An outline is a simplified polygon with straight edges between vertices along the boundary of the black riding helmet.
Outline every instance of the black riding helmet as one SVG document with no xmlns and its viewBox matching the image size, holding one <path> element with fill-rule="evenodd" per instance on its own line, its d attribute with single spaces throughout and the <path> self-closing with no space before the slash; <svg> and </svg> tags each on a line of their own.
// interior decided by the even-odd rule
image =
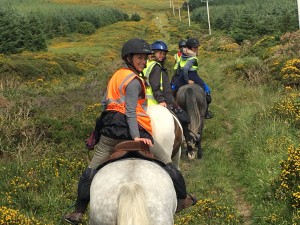
<svg viewBox="0 0 300 225">
<path fill-rule="evenodd" d="M 184 40 L 180 40 L 178 44 L 178 47 L 181 48 L 186 47 L 186 41 Z"/>
<path fill-rule="evenodd" d="M 194 38 L 189 38 L 191 39 L 188 39 L 186 43 L 186 47 L 190 49 L 198 47 L 200 45 L 198 40 Z"/>
<path fill-rule="evenodd" d="M 126 56 L 130 54 L 152 54 L 152 52 L 150 46 L 145 40 L 138 38 L 134 38 L 132 39 L 131 39 L 125 43 L 124 44 L 122 48 L 121 55 L 122 59 L 126 61 Z"/>
</svg>

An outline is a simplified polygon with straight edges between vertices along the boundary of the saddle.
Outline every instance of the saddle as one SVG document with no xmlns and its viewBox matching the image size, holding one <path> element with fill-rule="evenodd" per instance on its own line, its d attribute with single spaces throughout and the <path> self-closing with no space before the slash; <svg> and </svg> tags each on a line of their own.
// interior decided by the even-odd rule
<svg viewBox="0 0 300 225">
<path fill-rule="evenodd" d="M 125 141 L 120 143 L 115 146 L 115 152 L 111 155 L 109 159 L 112 160 L 118 159 L 128 155 L 137 157 L 138 158 L 143 158 L 147 159 L 152 160 L 155 158 L 153 154 L 150 150 L 148 145 L 142 142 L 132 141 Z"/>
<path fill-rule="evenodd" d="M 155 162 L 162 166 L 166 165 L 165 164 L 156 158 L 155 158 L 153 154 L 150 150 L 148 145 L 142 142 L 133 141 L 129 140 L 131 141 L 125 141 L 120 143 L 115 146 L 115 152 L 103 163 L 97 168 L 97 170 L 101 169 L 101 168 L 110 163 L 119 160 L 127 158 L 138 158 L 146 160 Z"/>
</svg>

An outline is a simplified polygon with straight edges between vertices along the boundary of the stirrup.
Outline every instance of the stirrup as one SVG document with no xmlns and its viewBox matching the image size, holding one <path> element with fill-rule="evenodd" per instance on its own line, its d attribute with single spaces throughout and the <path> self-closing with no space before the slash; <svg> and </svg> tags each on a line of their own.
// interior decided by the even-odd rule
<svg viewBox="0 0 300 225">
<path fill-rule="evenodd" d="M 82 221 L 83 213 L 77 212 L 71 212 L 73 213 L 69 213 L 64 216 L 64 220 L 69 223 L 73 225 L 77 225 L 82 223 Z"/>
<path fill-rule="evenodd" d="M 184 209 L 194 205 L 198 202 L 197 201 L 196 197 L 191 195 L 192 194 L 187 193 L 187 197 L 184 199 L 179 199 L 178 201 L 177 210 L 176 208 L 176 213 L 177 213 L 183 210 Z"/>
</svg>

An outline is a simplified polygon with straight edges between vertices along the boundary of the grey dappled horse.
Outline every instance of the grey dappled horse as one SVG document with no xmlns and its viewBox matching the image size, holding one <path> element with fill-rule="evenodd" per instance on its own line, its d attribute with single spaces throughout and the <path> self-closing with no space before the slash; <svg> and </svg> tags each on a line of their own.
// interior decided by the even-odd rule
<svg viewBox="0 0 300 225">
<path fill-rule="evenodd" d="M 177 198 L 173 183 L 169 175 L 161 166 L 147 160 L 135 159 L 125 159 L 108 164 L 99 170 L 93 179 L 90 191 L 90 225 L 154 225 L 174 225 L 174 216 L 177 205 Z M 159 105 L 152 105 L 148 107 L 147 112 L 151 119 L 151 124 L 153 132 L 154 144 L 150 149 L 154 156 L 159 154 L 161 159 L 167 162 L 172 162 L 175 167 L 179 168 L 179 164 L 181 151 L 180 147 L 182 140 L 182 128 L 177 118 L 166 108 Z"/>
<path fill-rule="evenodd" d="M 198 142 L 197 143 L 197 156 L 198 158 L 202 158 L 203 153 L 202 152 L 201 142 L 203 127 L 204 129 L 205 113 L 206 115 L 207 106 L 206 95 L 204 91 L 199 85 L 195 84 L 188 84 L 179 88 L 179 89 L 176 96 L 176 100 L 178 104 L 181 108 L 187 112 L 190 117 L 191 122 L 190 125 L 190 129 L 194 134 L 198 134 L 199 138 Z M 194 151 L 192 152 L 188 152 L 188 157 L 192 159 L 196 158 L 195 157 L 195 153 Z"/>
<path fill-rule="evenodd" d="M 91 198 L 90 205 L 90 225 L 174 225 L 174 216 L 177 205 L 177 198 L 173 183 L 168 173 L 159 165 L 153 162 L 141 159 L 133 158 L 128 158 L 111 163 L 100 169 L 93 179 L 90 191 Z"/>
</svg>

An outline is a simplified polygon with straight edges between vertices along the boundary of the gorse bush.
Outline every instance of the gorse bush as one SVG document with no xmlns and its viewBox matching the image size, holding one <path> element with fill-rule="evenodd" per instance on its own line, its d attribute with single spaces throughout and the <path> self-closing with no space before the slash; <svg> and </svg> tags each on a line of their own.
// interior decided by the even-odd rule
<svg viewBox="0 0 300 225">
<path fill-rule="evenodd" d="M 58 204 L 65 203 L 66 198 L 71 198 L 67 190 L 71 189 L 75 183 L 79 172 L 77 171 L 82 171 L 86 163 L 83 159 L 77 159 L 73 157 L 72 159 L 67 159 L 65 154 L 61 155 L 56 153 L 54 158 L 43 158 L 27 162 L 23 165 L 19 165 L 18 166 L 9 163 L 4 167 L 0 169 L 2 182 L 0 193 L 2 197 L 0 201 L 0 224 L 11 225 L 17 225 L 21 224 L 28 225 L 53 225 L 57 223 L 43 221 L 44 219 L 42 215 L 51 212 L 52 218 L 60 218 L 60 209 Z M 54 201 L 48 197 L 45 197 L 50 193 L 56 194 L 56 200 Z M 31 216 L 37 211 L 41 214 L 40 218 Z M 26 210 L 27 214 L 22 213 L 20 209 Z M 13 170 L 13 174 L 8 173 Z"/>
<path fill-rule="evenodd" d="M 282 99 L 273 106 L 271 110 L 271 114 L 274 114 L 279 116 L 297 128 L 300 129 L 300 93 L 290 87 L 285 88 L 291 91 L 291 93 L 284 98 Z"/>
<path fill-rule="evenodd" d="M 244 54 L 245 55 L 252 55 L 258 57 L 259 57 L 262 59 L 266 59 L 270 57 L 270 53 L 269 49 L 271 49 L 274 47 L 278 46 L 280 43 L 280 37 L 267 35 L 255 42 Z"/>
<path fill-rule="evenodd" d="M 227 67 L 225 70 L 227 75 L 230 76 L 234 76 L 238 79 L 246 80 L 253 84 L 262 84 L 267 82 L 270 80 L 269 71 L 268 67 L 263 63 L 263 61 L 256 57 L 243 57 L 245 58 L 238 59 Z"/>
<path fill-rule="evenodd" d="M 229 207 L 219 205 L 217 202 L 209 199 L 200 199 L 189 213 L 181 213 L 179 217 L 178 214 L 175 218 L 175 225 L 188 225 L 209 224 L 222 224 L 228 224 L 237 225 L 241 223 L 240 219 L 236 212 L 232 209 L 228 208 Z M 223 221 L 223 223 L 220 223 L 220 221 Z"/>
<path fill-rule="evenodd" d="M 29 217 L 23 214 L 18 210 L 17 210 L 3 206 L 0 206 L 0 224 L 11 225 L 21 225 L 19 224 L 26 225 L 43 225 L 41 224 L 48 225 L 53 225 L 52 223 L 46 224 L 38 220 L 33 217 Z"/>
<path fill-rule="evenodd" d="M 296 147 L 291 145 L 288 149 L 288 155 L 286 160 L 280 162 L 281 168 L 281 173 L 279 177 L 273 181 L 273 186 L 275 198 L 280 201 L 283 201 L 287 203 L 288 207 L 294 211 L 293 221 L 297 224 L 300 222 L 300 217 L 299 213 L 300 207 L 300 163 L 299 165 L 300 159 L 300 146 Z"/>
<path fill-rule="evenodd" d="M 82 62 L 81 57 L 77 55 L 72 55 L 56 56 L 49 54 L 45 53 L 45 55 L 40 54 L 38 57 L 35 53 L 25 52 L 21 55 L 4 55 L 0 56 L 0 79 L 3 80 L 6 76 L 11 77 L 12 75 L 18 77 L 23 81 L 29 81 L 34 82 L 38 79 L 42 79 L 44 81 L 48 81 L 69 75 L 81 75 L 85 72 L 91 70 L 94 66 L 88 62 Z"/>
<path fill-rule="evenodd" d="M 288 60 L 282 69 L 281 72 L 282 79 L 284 84 L 292 86 L 300 86 L 300 59 L 290 59 L 292 60 Z"/>
</svg>

